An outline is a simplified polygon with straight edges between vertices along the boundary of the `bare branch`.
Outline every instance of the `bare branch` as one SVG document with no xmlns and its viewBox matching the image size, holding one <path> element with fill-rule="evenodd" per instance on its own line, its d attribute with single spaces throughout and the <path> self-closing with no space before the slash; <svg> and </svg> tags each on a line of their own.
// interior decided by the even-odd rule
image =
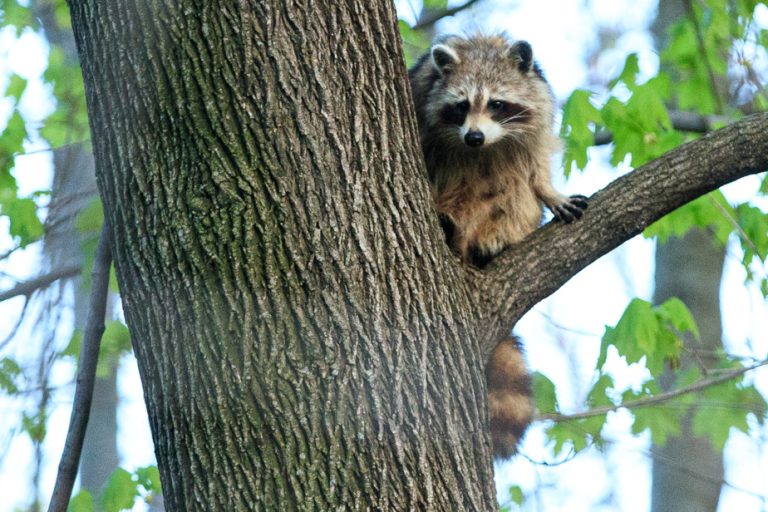
<svg viewBox="0 0 768 512">
<path fill-rule="evenodd" d="M 58 280 L 76 276 L 83 270 L 78 264 L 58 268 L 48 273 L 18 284 L 12 288 L 5 291 L 0 292 L 0 302 L 19 296 L 28 296 L 37 291 L 46 288 Z"/>
<path fill-rule="evenodd" d="M 702 379 L 695 383 L 678 389 L 631 401 L 611 406 L 600 407 L 579 413 L 567 415 L 557 414 L 543 414 L 537 417 L 536 420 L 569 421 L 584 419 L 603 415 L 617 410 L 623 408 L 632 409 L 650 406 L 676 398 L 687 394 L 694 393 L 713 386 L 724 383 L 739 377 L 752 370 L 768 365 L 768 359 L 748 367 L 742 367 L 728 371 L 717 377 L 708 378 Z"/>
<path fill-rule="evenodd" d="M 424 17 L 419 19 L 417 23 L 411 28 L 418 30 L 426 28 L 431 26 L 443 18 L 452 16 L 470 7 L 479 0 L 468 0 L 463 4 L 450 8 L 430 13 Z"/>
<path fill-rule="evenodd" d="M 101 234 L 95 257 L 89 310 L 80 352 L 76 389 L 67 437 L 59 465 L 56 483 L 49 507 L 47 512 L 66 512 L 77 473 L 90 410 L 101 338 L 105 328 L 105 319 L 109 278 L 112 259 L 111 248 L 111 234 L 105 221 Z"/>
<path fill-rule="evenodd" d="M 654 221 L 690 201 L 725 184 L 745 176 L 768 170 L 768 112 L 748 117 L 678 148 L 616 180 L 590 198 L 590 206 L 581 220 L 568 225 L 552 222 L 535 232 L 525 240 L 504 252 L 482 272 L 472 273 L 477 298 L 486 314 L 480 319 L 485 325 L 483 341 L 489 353 L 496 340 L 506 334 L 526 311 L 560 287 L 581 269 L 640 232 Z"/>
</svg>

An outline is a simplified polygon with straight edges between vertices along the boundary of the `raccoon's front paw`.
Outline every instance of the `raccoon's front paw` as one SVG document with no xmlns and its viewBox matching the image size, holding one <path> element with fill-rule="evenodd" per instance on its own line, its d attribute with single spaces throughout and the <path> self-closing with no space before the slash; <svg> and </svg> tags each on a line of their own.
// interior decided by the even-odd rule
<svg viewBox="0 0 768 512">
<path fill-rule="evenodd" d="M 580 195 L 573 195 L 567 198 L 566 198 L 560 203 L 551 208 L 552 212 L 556 219 L 569 223 L 581 218 L 585 209 L 588 207 L 588 202 L 587 197 Z"/>
</svg>

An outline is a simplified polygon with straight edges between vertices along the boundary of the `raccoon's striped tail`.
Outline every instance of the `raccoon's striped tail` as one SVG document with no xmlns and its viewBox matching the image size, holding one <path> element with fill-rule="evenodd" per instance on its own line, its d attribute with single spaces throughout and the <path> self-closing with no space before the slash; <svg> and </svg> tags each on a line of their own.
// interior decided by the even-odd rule
<svg viewBox="0 0 768 512">
<path fill-rule="evenodd" d="M 490 427 L 493 446 L 494 457 L 501 459 L 509 458 L 516 453 L 518 444 L 532 420 L 533 410 L 531 377 L 525 364 L 519 340 L 511 336 L 502 339 L 494 349 L 486 368 L 486 375 L 489 395 Z"/>
</svg>

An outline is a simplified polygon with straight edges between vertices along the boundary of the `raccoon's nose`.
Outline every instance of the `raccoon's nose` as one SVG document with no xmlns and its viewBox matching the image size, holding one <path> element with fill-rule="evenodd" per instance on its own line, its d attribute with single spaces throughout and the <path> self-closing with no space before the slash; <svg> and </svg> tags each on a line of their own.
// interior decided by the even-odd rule
<svg viewBox="0 0 768 512">
<path fill-rule="evenodd" d="M 480 131 L 469 131 L 464 138 L 466 144 L 471 147 L 477 147 L 481 146 L 484 142 L 484 134 Z"/>
</svg>

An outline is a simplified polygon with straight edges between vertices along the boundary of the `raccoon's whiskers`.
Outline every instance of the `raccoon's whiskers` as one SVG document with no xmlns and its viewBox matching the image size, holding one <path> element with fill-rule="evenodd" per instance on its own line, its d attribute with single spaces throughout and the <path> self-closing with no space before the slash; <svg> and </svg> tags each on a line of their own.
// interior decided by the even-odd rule
<svg viewBox="0 0 768 512">
<path fill-rule="evenodd" d="M 526 108 L 500 121 L 500 124 L 507 124 L 512 122 L 518 119 L 528 117 L 527 115 L 532 109 Z"/>
</svg>

